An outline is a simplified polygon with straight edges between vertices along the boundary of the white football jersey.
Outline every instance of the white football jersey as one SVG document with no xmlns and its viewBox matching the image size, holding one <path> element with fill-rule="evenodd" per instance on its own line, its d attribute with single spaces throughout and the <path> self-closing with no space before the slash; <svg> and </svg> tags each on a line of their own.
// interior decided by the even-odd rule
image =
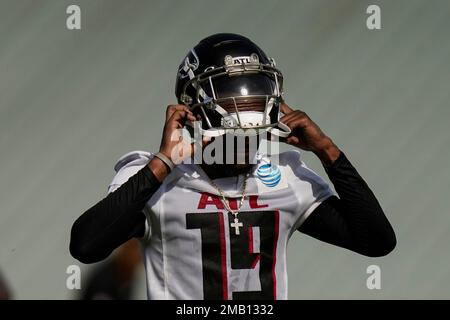
<svg viewBox="0 0 450 320">
<path fill-rule="evenodd" d="M 288 241 L 291 235 L 320 203 L 333 194 L 327 183 L 302 162 L 298 151 L 289 151 L 280 154 L 278 164 L 267 166 L 267 162 L 261 162 L 247 178 L 246 196 L 237 218 L 227 211 L 220 199 L 220 194 L 200 167 L 194 164 L 182 164 L 175 168 L 148 202 L 144 210 L 146 217 L 146 232 L 142 241 L 145 257 L 148 299 L 287 299 L 288 290 L 287 285 L 286 254 Z M 136 151 L 124 155 L 114 167 L 117 173 L 109 187 L 111 193 L 148 163 L 152 156 L 149 152 Z M 238 208 L 245 176 L 222 178 L 214 180 L 228 198 L 232 211 Z"/>
</svg>

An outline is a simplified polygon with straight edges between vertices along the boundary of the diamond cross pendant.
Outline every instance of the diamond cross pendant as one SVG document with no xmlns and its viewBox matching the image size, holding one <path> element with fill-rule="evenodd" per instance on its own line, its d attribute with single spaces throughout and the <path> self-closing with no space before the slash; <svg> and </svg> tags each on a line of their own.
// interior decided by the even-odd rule
<svg viewBox="0 0 450 320">
<path fill-rule="evenodd" d="M 231 224 L 231 228 L 232 226 L 235 230 L 235 234 L 238 235 L 240 235 L 240 231 L 239 228 L 244 226 L 242 222 L 239 222 L 238 218 L 234 218 L 234 222 L 232 223 Z"/>
</svg>

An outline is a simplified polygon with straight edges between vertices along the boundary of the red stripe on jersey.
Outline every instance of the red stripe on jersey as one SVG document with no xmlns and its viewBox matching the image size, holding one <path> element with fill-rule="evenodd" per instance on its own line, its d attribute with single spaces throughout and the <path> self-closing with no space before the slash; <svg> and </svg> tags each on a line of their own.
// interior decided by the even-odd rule
<svg viewBox="0 0 450 320">
<path fill-rule="evenodd" d="M 269 206 L 268 204 L 264 204 L 260 205 L 258 203 L 258 195 L 252 195 L 250 196 L 249 197 L 249 204 L 250 208 L 255 209 L 261 208 L 265 208 Z"/>
<path fill-rule="evenodd" d="M 253 232 L 253 228 L 249 226 L 248 231 L 249 251 L 250 253 L 254 253 L 254 247 Z M 251 269 L 254 269 L 259 261 L 260 259 L 260 254 L 258 253 L 251 265 Z"/>
<path fill-rule="evenodd" d="M 218 216 L 219 216 L 219 224 L 220 240 L 221 258 L 222 280 L 222 286 L 223 298 L 224 300 L 228 300 L 228 292 L 227 273 L 226 252 L 226 243 L 225 238 L 224 219 L 223 214 L 221 211 Z"/>
<path fill-rule="evenodd" d="M 260 259 L 260 254 L 258 254 L 255 258 L 251 265 L 251 269 L 254 269 L 259 261 Z"/>
<path fill-rule="evenodd" d="M 237 199 L 235 198 L 227 198 L 228 204 L 229 202 L 230 209 L 237 211 L 238 209 Z"/>
<path fill-rule="evenodd" d="M 274 213 L 274 224 L 275 224 L 274 228 L 275 230 L 273 250 L 273 259 L 272 270 L 273 290 L 273 297 L 275 301 L 276 299 L 277 287 L 276 278 L 276 274 L 275 270 L 276 264 L 276 254 L 277 246 L 279 231 L 279 212 L 277 209 Z"/>
</svg>

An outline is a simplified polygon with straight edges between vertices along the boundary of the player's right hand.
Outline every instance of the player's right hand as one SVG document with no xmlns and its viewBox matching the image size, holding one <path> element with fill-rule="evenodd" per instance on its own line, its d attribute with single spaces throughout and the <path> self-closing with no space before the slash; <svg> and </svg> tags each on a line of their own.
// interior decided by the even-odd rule
<svg viewBox="0 0 450 320">
<path fill-rule="evenodd" d="M 194 146 L 186 137 L 182 135 L 182 130 L 187 120 L 192 121 L 192 122 L 197 120 L 187 106 L 178 104 L 179 105 L 169 105 L 166 110 L 166 118 L 159 152 L 160 152 L 170 159 L 171 159 L 174 164 L 179 164 L 185 159 L 193 154 L 194 150 Z"/>
</svg>

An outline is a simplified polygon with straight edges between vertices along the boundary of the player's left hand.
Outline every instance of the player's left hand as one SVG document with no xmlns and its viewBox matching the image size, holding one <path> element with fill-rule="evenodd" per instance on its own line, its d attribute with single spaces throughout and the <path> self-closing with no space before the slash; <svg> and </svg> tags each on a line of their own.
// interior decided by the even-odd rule
<svg viewBox="0 0 450 320">
<path fill-rule="evenodd" d="M 289 144 L 304 150 L 314 152 L 325 164 L 331 164 L 338 158 L 340 151 L 330 138 L 324 133 L 316 123 L 312 121 L 306 113 L 300 110 L 294 110 L 282 101 L 280 108 L 284 116 L 279 120 L 291 129 L 291 134 L 283 141 Z"/>
</svg>

